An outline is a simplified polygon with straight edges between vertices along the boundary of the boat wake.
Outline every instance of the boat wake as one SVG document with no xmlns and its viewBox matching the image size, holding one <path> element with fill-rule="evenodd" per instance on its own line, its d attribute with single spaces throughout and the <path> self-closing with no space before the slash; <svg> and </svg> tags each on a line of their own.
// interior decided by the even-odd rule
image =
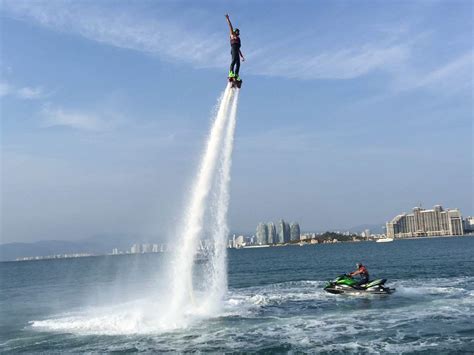
<svg viewBox="0 0 474 355">
<path fill-rule="evenodd" d="M 474 290 L 472 286 L 473 276 L 453 279 L 411 280 L 394 280 L 398 292 L 392 295 L 357 297 L 330 294 L 323 291 L 324 281 L 296 281 L 235 289 L 231 289 L 224 299 L 222 309 L 211 318 L 192 313 L 193 321 L 186 327 L 173 327 L 150 315 L 162 311 L 155 306 L 151 299 L 109 307 L 59 315 L 53 318 L 31 322 L 31 327 L 40 331 L 69 333 L 78 335 L 125 335 L 133 337 L 122 340 L 117 349 L 130 350 L 130 343 L 152 343 L 155 351 L 225 351 L 294 350 L 307 351 L 314 348 L 319 351 L 370 352 L 440 351 L 453 351 L 466 349 L 467 345 L 474 345 Z M 446 330 L 454 326 L 458 334 L 454 336 Z M 79 350 L 92 350 L 86 347 Z"/>
</svg>

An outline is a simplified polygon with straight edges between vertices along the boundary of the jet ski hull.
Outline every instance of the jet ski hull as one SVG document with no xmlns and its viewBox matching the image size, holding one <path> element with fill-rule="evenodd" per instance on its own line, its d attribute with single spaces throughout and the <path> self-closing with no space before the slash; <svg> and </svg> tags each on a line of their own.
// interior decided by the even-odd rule
<svg viewBox="0 0 474 355">
<path fill-rule="evenodd" d="M 326 292 L 334 294 L 385 294 L 389 294 L 393 293 L 396 290 L 394 289 L 383 287 L 376 287 L 367 289 L 350 287 L 351 286 L 330 285 L 332 286 L 326 286 L 324 289 Z"/>
<path fill-rule="evenodd" d="M 357 283 L 354 279 L 347 275 L 341 275 L 334 280 L 329 282 L 324 289 L 327 292 L 334 294 L 389 294 L 394 292 L 396 290 L 384 286 L 386 279 L 379 279 L 371 281 L 365 284 L 359 285 Z"/>
</svg>

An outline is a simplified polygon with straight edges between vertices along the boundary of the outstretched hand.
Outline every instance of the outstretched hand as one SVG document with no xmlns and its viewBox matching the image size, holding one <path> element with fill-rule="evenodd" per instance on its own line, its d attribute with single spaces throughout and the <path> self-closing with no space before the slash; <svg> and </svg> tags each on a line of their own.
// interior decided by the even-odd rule
<svg viewBox="0 0 474 355">
<path fill-rule="evenodd" d="M 229 19 L 229 15 L 227 14 L 225 14 L 225 16 L 228 20 Z"/>
</svg>

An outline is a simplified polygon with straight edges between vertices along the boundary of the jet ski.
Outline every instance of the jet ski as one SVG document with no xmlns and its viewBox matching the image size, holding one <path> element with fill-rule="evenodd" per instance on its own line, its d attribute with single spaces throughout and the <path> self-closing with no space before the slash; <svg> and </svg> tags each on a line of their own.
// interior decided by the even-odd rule
<svg viewBox="0 0 474 355">
<path fill-rule="evenodd" d="M 385 286 L 386 279 L 378 279 L 370 281 L 365 284 L 358 285 L 356 280 L 349 275 L 341 275 L 332 281 L 329 281 L 323 289 L 327 292 L 335 294 L 388 294 L 392 293 L 396 290 Z"/>
</svg>

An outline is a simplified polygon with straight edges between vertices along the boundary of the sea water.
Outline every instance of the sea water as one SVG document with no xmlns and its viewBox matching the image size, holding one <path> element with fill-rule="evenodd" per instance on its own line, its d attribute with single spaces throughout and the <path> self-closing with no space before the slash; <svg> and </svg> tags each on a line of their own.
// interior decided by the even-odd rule
<svg viewBox="0 0 474 355">
<path fill-rule="evenodd" d="M 439 353 L 455 352 L 468 353 L 474 349 L 474 237 L 451 237 L 378 243 L 368 242 L 230 250 L 227 264 L 229 289 L 224 298 L 222 311 L 211 317 L 197 317 L 183 327 L 171 329 L 151 320 L 160 318 L 160 304 L 167 303 L 164 280 L 159 278 L 161 270 L 167 263 L 167 253 L 95 257 L 71 259 L 0 263 L 1 284 L 0 297 L 0 351 L 48 352 L 169 351 L 212 351 L 216 352 L 251 351 L 283 352 L 290 351 L 408 353 L 412 352 Z M 372 278 L 388 278 L 387 286 L 397 288 L 393 295 L 350 296 L 329 294 L 323 290 L 326 280 L 353 269 L 357 261 L 367 265 Z"/>
</svg>

